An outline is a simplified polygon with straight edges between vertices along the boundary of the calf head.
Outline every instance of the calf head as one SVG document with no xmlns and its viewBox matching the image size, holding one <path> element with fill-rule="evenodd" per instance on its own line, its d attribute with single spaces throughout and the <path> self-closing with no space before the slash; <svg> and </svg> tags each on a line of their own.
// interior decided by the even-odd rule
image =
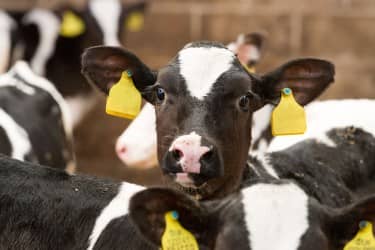
<svg viewBox="0 0 375 250">
<path fill-rule="evenodd" d="M 113 47 L 92 47 L 83 54 L 82 71 L 89 81 L 107 94 L 112 85 L 118 81 L 123 71 L 128 69 L 132 72 L 135 85 L 145 100 L 154 105 L 156 117 L 157 143 L 158 158 L 163 172 L 168 182 L 198 197 L 206 198 L 222 196 L 238 188 L 246 162 L 251 136 L 252 114 L 266 103 L 278 101 L 282 88 L 287 86 L 293 89 L 297 100 L 302 103 L 313 96 L 315 90 L 321 88 L 333 80 L 333 65 L 325 61 L 314 59 L 302 59 L 289 62 L 276 70 L 263 76 L 252 75 L 241 65 L 234 53 L 220 44 L 211 42 L 197 42 L 186 45 L 169 64 L 156 72 L 151 71 L 138 57 L 129 51 Z"/>
<path fill-rule="evenodd" d="M 118 139 L 116 143 L 116 152 L 118 156 L 128 167 L 149 168 L 157 166 L 157 153 L 156 146 L 157 148 L 155 122 L 155 110 L 151 104 L 146 104 L 139 115 L 137 117 L 127 128 Z M 241 63 L 250 69 L 254 69 L 254 67 L 260 58 L 262 48 L 264 44 L 265 37 L 259 33 L 249 33 L 247 34 L 240 34 L 235 42 L 230 43 L 227 47 L 235 53 Z"/>
<path fill-rule="evenodd" d="M 151 242 L 157 246 L 161 246 L 161 240 L 165 227 L 165 213 L 172 211 L 178 211 L 180 224 L 194 235 L 199 245 L 199 249 L 206 250 L 224 250 L 228 249 L 249 250 L 279 249 L 288 250 L 341 250 L 355 235 L 359 229 L 358 224 L 364 220 L 375 223 L 375 196 L 363 199 L 344 208 L 336 209 L 320 205 L 317 201 L 307 197 L 305 193 L 295 184 L 288 183 L 270 184 L 260 183 L 244 189 L 239 193 L 235 193 L 222 200 L 199 202 L 191 199 L 185 194 L 168 189 L 154 188 L 142 191 L 132 197 L 129 208 L 130 217 L 141 233 Z"/>
</svg>

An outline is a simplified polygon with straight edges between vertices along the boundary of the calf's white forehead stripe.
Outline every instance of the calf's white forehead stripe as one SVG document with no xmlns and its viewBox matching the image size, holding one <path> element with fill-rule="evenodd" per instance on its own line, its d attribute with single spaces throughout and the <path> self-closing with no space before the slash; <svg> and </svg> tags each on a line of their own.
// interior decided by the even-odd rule
<svg viewBox="0 0 375 250">
<path fill-rule="evenodd" d="M 104 45 L 111 46 L 119 46 L 120 42 L 118 39 L 119 25 L 119 21 L 121 14 L 122 8 L 121 4 L 119 0 L 90 0 L 89 3 L 89 8 L 96 20 L 103 33 L 104 39 Z"/>
<path fill-rule="evenodd" d="M 201 100 L 209 93 L 213 85 L 222 74 L 230 69 L 236 56 L 232 52 L 224 48 L 212 47 L 189 47 L 179 51 L 178 58 L 180 65 L 180 73 L 185 80 L 188 89 L 191 95 Z"/>
<path fill-rule="evenodd" d="M 304 235 L 308 228 L 308 197 L 296 184 L 285 184 L 281 185 L 269 184 L 256 184 L 242 191 L 245 216 L 245 221 L 249 234 L 249 239 L 252 250 L 267 250 L 271 249 L 286 250 L 297 250 L 300 244 L 301 237 Z"/>
<path fill-rule="evenodd" d="M 128 212 L 129 201 L 132 196 L 136 193 L 144 189 L 144 187 L 129 183 L 123 182 L 120 187 L 118 193 L 105 208 L 104 208 L 99 216 L 96 220 L 94 227 L 88 240 L 89 244 L 87 250 L 92 250 L 94 247 L 101 234 L 105 229 L 108 224 L 113 220 L 122 216 L 126 215 Z"/>
<path fill-rule="evenodd" d="M 38 31 L 40 35 L 40 40 L 37 47 L 36 51 L 32 58 L 30 63 L 32 68 L 34 72 L 41 75 L 45 75 L 45 70 L 46 64 L 48 60 L 52 55 L 55 49 L 57 39 L 59 34 L 61 21 L 58 18 L 52 11 L 39 9 L 34 9 L 25 16 L 23 20 L 24 23 L 34 23 L 38 27 Z"/>
<path fill-rule="evenodd" d="M 11 157 L 20 160 L 25 160 L 25 156 L 31 151 L 31 145 L 30 140 L 26 131 L 14 121 L 12 117 L 6 113 L 3 109 L 0 108 L 0 127 L 2 127 L 7 135 L 11 144 L 12 150 Z"/>
</svg>

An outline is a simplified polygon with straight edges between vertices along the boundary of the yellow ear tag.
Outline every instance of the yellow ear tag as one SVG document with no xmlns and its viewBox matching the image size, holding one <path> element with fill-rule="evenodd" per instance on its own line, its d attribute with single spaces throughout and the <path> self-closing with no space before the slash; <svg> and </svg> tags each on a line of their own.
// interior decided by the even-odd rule
<svg viewBox="0 0 375 250">
<path fill-rule="evenodd" d="M 354 238 L 349 243 L 348 242 L 344 248 L 344 250 L 364 250 L 375 249 L 375 240 L 373 234 L 373 227 L 371 223 L 366 221 L 361 221 L 360 224 L 360 229 Z"/>
<path fill-rule="evenodd" d="M 250 73 L 256 73 L 256 68 L 254 66 L 252 67 L 247 66 L 246 64 L 242 64 L 245 69 Z"/>
<path fill-rule="evenodd" d="M 177 211 L 170 211 L 165 214 L 166 228 L 162 236 L 162 250 L 199 250 L 197 242 L 194 236 L 188 231 L 182 227 L 178 221 L 178 215 Z"/>
<path fill-rule="evenodd" d="M 274 136 L 283 135 L 290 135 L 301 134 L 305 133 L 306 129 L 306 116 L 303 107 L 296 102 L 293 96 L 292 90 L 289 88 L 284 88 L 281 92 L 281 98 L 280 102 L 277 107 L 273 110 L 271 119 L 272 133 Z"/>
<path fill-rule="evenodd" d="M 61 28 L 60 31 L 60 35 L 64 37 L 70 38 L 78 36 L 84 33 L 86 28 L 84 23 L 83 20 L 71 11 L 65 11 L 62 20 Z"/>
<path fill-rule="evenodd" d="M 138 114 L 140 112 L 142 99 L 141 95 L 134 85 L 134 83 L 131 77 L 131 73 L 129 70 L 124 72 L 123 71 L 120 81 L 117 83 L 110 89 L 106 105 L 106 113 L 111 115 L 129 119 L 134 119 Z"/>
<path fill-rule="evenodd" d="M 144 15 L 140 12 L 132 12 L 125 21 L 125 26 L 129 31 L 134 32 L 140 31 L 143 27 L 144 23 Z"/>
</svg>

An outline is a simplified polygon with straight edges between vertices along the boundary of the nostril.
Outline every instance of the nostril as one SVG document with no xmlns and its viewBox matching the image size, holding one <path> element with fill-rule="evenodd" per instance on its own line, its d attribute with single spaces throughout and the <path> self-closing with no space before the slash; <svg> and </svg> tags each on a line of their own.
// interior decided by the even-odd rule
<svg viewBox="0 0 375 250">
<path fill-rule="evenodd" d="M 206 153 L 202 155 L 201 160 L 202 160 L 206 162 L 211 161 L 214 155 L 214 151 L 212 149 L 206 152 Z"/>
<path fill-rule="evenodd" d="M 123 146 L 121 147 L 119 147 L 117 151 L 118 151 L 118 153 L 123 155 L 124 154 L 127 152 L 127 147 Z"/>
<path fill-rule="evenodd" d="M 172 149 L 172 155 L 175 160 L 178 161 L 183 157 L 183 153 L 182 151 L 178 149 L 174 149 L 173 151 Z"/>
</svg>

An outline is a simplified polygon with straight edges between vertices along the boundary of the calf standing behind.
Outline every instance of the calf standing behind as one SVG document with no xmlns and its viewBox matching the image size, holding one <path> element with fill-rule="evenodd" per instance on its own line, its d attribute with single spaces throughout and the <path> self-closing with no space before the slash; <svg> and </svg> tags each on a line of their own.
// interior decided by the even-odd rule
<svg viewBox="0 0 375 250">
<path fill-rule="evenodd" d="M 69 6 L 59 8 L 52 10 L 37 8 L 22 12 L 9 12 L 9 14 L 17 25 L 18 41 L 18 47 L 22 48 L 21 59 L 27 61 L 34 72 L 45 77 L 53 83 L 58 90 L 65 98 L 72 111 L 73 126 L 77 124 L 92 107 L 97 99 L 92 88 L 88 85 L 83 77 L 80 73 L 80 57 L 85 48 L 96 45 L 109 45 L 116 46 L 121 44 L 121 40 L 127 28 L 126 23 L 129 16 L 136 12 L 143 12 L 147 3 L 142 0 L 135 1 L 131 3 L 122 4 L 120 0 L 89 0 L 83 9 L 79 10 Z M 68 36 L 60 33 L 64 18 L 64 14 L 68 12 L 74 13 L 75 17 L 85 26 L 81 33 L 72 34 Z M 3 54 L 12 54 L 12 50 L 8 52 Z M 16 46 L 13 44 L 12 48 Z"/>
<path fill-rule="evenodd" d="M 135 195 L 130 202 L 130 216 L 143 234 L 156 245 L 160 246 L 162 234 L 165 228 L 164 217 L 165 213 L 172 210 L 178 211 L 180 223 L 196 236 L 200 249 L 228 250 L 226 249 L 253 250 L 280 249 L 285 250 L 340 250 L 358 233 L 360 221 L 366 220 L 375 223 L 375 190 L 373 184 L 375 180 L 375 137 L 361 129 L 349 128 L 330 130 L 327 135 L 335 144 L 333 147 L 310 139 L 282 151 L 267 154 L 267 162 L 252 158 L 250 162 L 249 175 L 241 190 L 221 200 L 198 203 L 182 193 L 164 189 L 152 189 L 143 191 Z"/>
<path fill-rule="evenodd" d="M 143 98 L 155 106 L 158 153 L 158 159 L 165 177 L 171 185 L 204 199 L 224 196 L 239 188 L 246 163 L 251 140 L 252 117 L 253 113 L 267 103 L 276 103 L 280 97 L 280 90 L 287 86 L 293 89 L 296 100 L 300 103 L 304 104 L 334 80 L 334 66 L 326 61 L 315 59 L 302 59 L 291 61 L 270 73 L 260 76 L 248 72 L 237 59 L 235 54 L 220 44 L 212 42 L 195 42 L 185 46 L 169 64 L 157 72 L 152 71 L 129 51 L 114 47 L 94 47 L 87 50 L 82 59 L 83 73 L 90 82 L 106 93 L 120 78 L 123 71 L 130 70 L 136 87 L 141 93 Z"/>
<path fill-rule="evenodd" d="M 34 74 L 26 62 L 17 62 L 9 72 L 0 76 L 0 153 L 8 155 L 16 159 L 30 161 L 51 166 L 56 168 L 65 169 L 70 172 L 74 172 L 75 160 L 73 149 L 72 126 L 70 119 L 70 114 L 67 106 L 63 98 L 49 81 Z"/>
</svg>

